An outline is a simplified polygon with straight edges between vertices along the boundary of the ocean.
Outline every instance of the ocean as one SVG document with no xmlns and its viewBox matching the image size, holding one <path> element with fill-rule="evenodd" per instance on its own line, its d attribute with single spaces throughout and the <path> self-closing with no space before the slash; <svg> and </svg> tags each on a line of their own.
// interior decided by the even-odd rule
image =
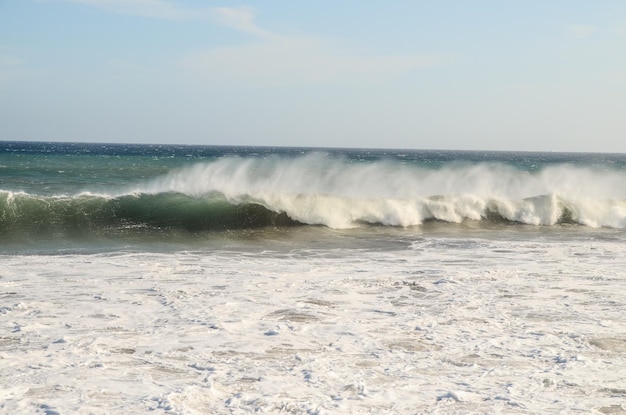
<svg viewBox="0 0 626 415">
<path fill-rule="evenodd" d="M 83 414 L 130 413 L 201 414 L 287 413 L 298 414 L 598 413 L 626 414 L 626 221 L 626 154 L 392 150 L 13 142 L 0 142 L 0 413 Z"/>
</svg>

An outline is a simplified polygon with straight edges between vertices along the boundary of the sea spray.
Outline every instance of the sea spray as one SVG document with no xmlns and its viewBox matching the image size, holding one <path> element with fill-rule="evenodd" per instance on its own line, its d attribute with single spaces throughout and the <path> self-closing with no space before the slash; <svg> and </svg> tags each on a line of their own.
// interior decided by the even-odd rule
<svg viewBox="0 0 626 415">
<path fill-rule="evenodd" d="M 400 226 L 415 226 L 432 219 L 449 222 L 495 218 L 534 225 L 552 225 L 564 222 L 574 222 L 589 226 L 623 227 L 626 195 L 626 173 L 563 164 L 532 172 L 500 163 L 453 163 L 434 169 L 398 164 L 385 160 L 375 163 L 360 163 L 319 153 L 295 158 L 225 158 L 209 163 L 201 163 L 169 173 L 144 185 L 138 190 L 155 193 L 177 192 L 194 197 L 203 197 L 218 193 L 234 204 L 257 203 L 272 211 L 281 212 L 302 223 L 324 225 L 335 228 L 353 227 L 363 223 Z"/>
<path fill-rule="evenodd" d="M 575 224 L 593 228 L 626 229 L 626 157 L 619 155 L 570 155 L 558 153 L 508 153 L 348 150 L 314 150 L 253 148 L 122 146 L 22 144 L 29 151 L 19 151 L 20 143 L 14 143 L 0 151 L 2 182 L 0 186 L 0 229 L 4 243 L 16 240 L 86 238 L 102 236 L 125 239 L 128 235 L 175 234 L 254 229 L 300 225 L 318 225 L 334 229 L 386 226 L 409 228 L 429 223 L 523 224 L 549 226 Z"/>
</svg>

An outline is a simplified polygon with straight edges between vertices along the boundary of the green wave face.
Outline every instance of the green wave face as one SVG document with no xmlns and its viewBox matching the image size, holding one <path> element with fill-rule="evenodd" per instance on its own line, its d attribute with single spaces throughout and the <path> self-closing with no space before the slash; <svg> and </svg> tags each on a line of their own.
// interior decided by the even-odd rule
<svg viewBox="0 0 626 415">
<path fill-rule="evenodd" d="M 282 213 L 274 212 L 257 203 L 247 203 L 235 204 L 228 202 L 223 196 L 215 196 L 204 198 L 196 198 L 177 193 L 143 194 L 109 197 L 90 195 L 43 197 L 20 193 L 2 192 L 0 196 L 0 233 L 5 241 L 12 239 L 61 238 L 94 235 L 111 236 L 128 234 L 130 232 L 157 232 L 170 231 L 199 232 L 213 230 L 229 230 L 252 229 L 270 226 L 289 226 L 297 224 Z"/>
</svg>

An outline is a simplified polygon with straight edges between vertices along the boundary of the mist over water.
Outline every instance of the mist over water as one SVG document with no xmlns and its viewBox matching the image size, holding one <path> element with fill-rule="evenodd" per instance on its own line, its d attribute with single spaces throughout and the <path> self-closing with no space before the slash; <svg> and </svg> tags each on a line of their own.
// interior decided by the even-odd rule
<svg viewBox="0 0 626 415">
<path fill-rule="evenodd" d="M 626 172 L 565 164 L 549 166 L 537 171 L 529 171 L 501 163 L 450 163 L 434 169 L 384 160 L 374 163 L 364 163 L 321 154 L 313 154 L 295 158 L 225 158 L 209 163 L 201 163 L 173 172 L 138 187 L 132 191 L 153 193 L 174 192 L 197 198 L 204 198 L 220 194 L 233 204 L 258 203 L 273 211 L 284 212 L 293 219 L 308 224 L 320 224 L 335 228 L 349 228 L 364 223 L 399 226 L 414 226 L 431 219 L 457 223 L 466 220 L 481 220 L 496 217 L 506 220 L 536 225 L 553 225 L 563 221 L 569 221 L 592 227 L 605 226 L 619 228 L 626 226 Z"/>
</svg>

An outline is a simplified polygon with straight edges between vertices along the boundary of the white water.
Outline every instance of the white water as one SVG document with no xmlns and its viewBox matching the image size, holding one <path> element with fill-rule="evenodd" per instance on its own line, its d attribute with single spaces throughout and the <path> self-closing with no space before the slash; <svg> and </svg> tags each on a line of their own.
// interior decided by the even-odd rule
<svg viewBox="0 0 626 415">
<path fill-rule="evenodd" d="M 494 240 L 447 237 L 413 238 L 412 245 L 396 251 L 369 251 L 357 249 L 318 249 L 283 252 L 227 252 L 121 253 L 90 255 L 4 256 L 0 257 L 0 413 L 87 414 L 121 413 L 206 414 L 284 413 L 301 414 L 383 414 L 450 413 L 563 414 L 626 413 L 626 263 L 623 241 L 571 238 L 556 241 L 538 236 L 520 239 Z"/>
<path fill-rule="evenodd" d="M 293 159 L 276 158 L 260 159 L 225 158 L 211 163 L 197 164 L 133 188 L 133 192 L 178 192 L 197 197 L 219 193 L 234 203 L 257 202 L 274 211 L 285 212 L 292 218 L 307 224 L 320 224 L 339 229 L 357 226 L 363 222 L 407 227 L 420 224 L 429 219 L 458 223 L 464 220 L 480 220 L 494 214 L 505 220 L 535 225 L 555 225 L 567 211 L 572 221 L 590 227 L 626 228 L 626 172 L 610 171 L 566 165 L 553 166 L 533 173 L 498 164 L 454 164 L 434 170 L 388 162 L 370 163 L 350 163 L 344 159 L 316 154 Z"/>
</svg>

